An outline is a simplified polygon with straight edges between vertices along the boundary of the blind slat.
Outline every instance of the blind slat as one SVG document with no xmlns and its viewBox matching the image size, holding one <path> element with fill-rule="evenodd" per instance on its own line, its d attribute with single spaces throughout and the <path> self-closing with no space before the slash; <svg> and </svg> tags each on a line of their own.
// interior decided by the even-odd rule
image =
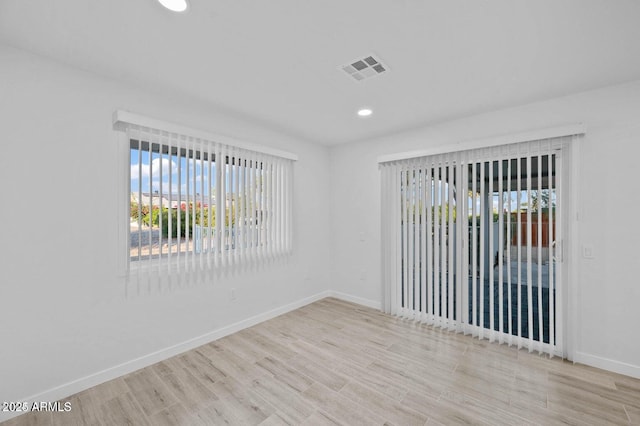
<svg viewBox="0 0 640 426">
<path fill-rule="evenodd" d="M 493 342 L 495 338 L 495 321 L 494 298 L 495 289 L 494 272 L 495 259 L 494 234 L 494 226 L 493 217 L 494 207 L 493 203 L 494 199 L 494 175 L 493 171 L 494 167 L 494 160 L 488 163 L 488 187 L 487 198 L 488 208 L 484 211 L 486 215 L 488 223 L 488 240 L 487 265 L 489 276 L 489 280 L 487 284 L 489 292 L 489 328 L 490 326 L 489 338 L 490 342 Z"/>
<path fill-rule="evenodd" d="M 427 164 L 427 172 L 428 178 L 426 187 L 427 195 L 426 209 L 427 215 L 427 232 L 426 236 L 427 248 L 427 263 L 428 268 L 427 277 L 427 308 L 429 323 L 433 324 L 434 318 L 435 320 L 433 307 L 434 301 L 434 286 L 433 271 L 434 259 L 433 220 L 434 222 L 433 214 L 434 202 L 433 198 L 434 180 L 433 170 L 430 164 Z"/>
<path fill-rule="evenodd" d="M 527 200 L 528 206 L 526 216 L 527 214 L 527 246 L 526 250 L 527 254 L 527 305 L 528 321 L 527 334 L 529 341 L 529 352 L 533 351 L 533 326 L 532 279 L 532 224 L 531 205 L 532 193 L 531 189 L 532 185 L 531 176 L 531 170 L 532 164 L 531 157 L 529 154 L 526 158 L 526 164 L 527 176 L 526 180 L 527 184 Z"/>
<path fill-rule="evenodd" d="M 478 325 L 478 304 L 477 300 L 478 294 L 478 286 L 477 282 L 478 274 L 478 256 L 479 254 L 477 249 L 478 245 L 477 220 L 477 206 L 478 202 L 477 193 L 478 189 L 476 176 L 477 172 L 477 164 L 475 159 L 472 164 L 472 192 L 471 196 L 472 200 L 472 218 L 471 222 L 472 230 L 471 244 L 472 262 L 472 316 L 471 324 Z M 477 328 L 474 328 L 473 336 L 477 336 L 476 332 Z"/>
<path fill-rule="evenodd" d="M 542 233 L 542 218 L 543 214 L 542 203 L 543 199 L 542 188 L 543 169 L 542 164 L 543 157 L 541 154 L 537 156 L 537 166 L 538 174 L 537 203 L 537 256 L 537 299 L 538 309 L 537 313 L 538 325 L 538 343 L 540 344 L 544 342 L 543 335 L 543 317 L 544 319 L 543 311 L 542 296 L 543 292 L 542 273 L 542 248 L 543 244 Z M 538 349 L 541 353 L 541 344 Z"/>
<path fill-rule="evenodd" d="M 513 343 L 513 320 L 512 297 L 512 268 L 511 264 L 512 230 L 512 195 L 512 161 L 510 158 L 507 162 L 507 169 L 506 173 L 507 179 L 507 191 L 508 195 L 507 208 L 507 223 L 506 230 L 507 234 L 506 238 L 507 244 L 506 252 L 507 268 L 507 285 L 508 289 L 507 294 L 507 300 L 508 330 L 509 338 L 508 342 L 510 347 Z"/>
<path fill-rule="evenodd" d="M 488 219 L 487 218 L 485 207 L 486 203 L 485 195 L 487 190 L 485 180 L 485 162 L 479 164 L 480 166 L 480 219 L 479 263 L 480 272 L 479 270 L 479 308 L 478 306 L 480 322 L 479 320 L 480 328 L 479 333 L 480 339 L 484 338 L 485 320 L 485 301 L 484 297 L 485 279 L 485 270 L 487 251 L 485 248 L 485 224 Z"/>
<path fill-rule="evenodd" d="M 555 279 L 554 272 L 555 254 L 554 250 L 555 240 L 554 215 L 553 208 L 549 209 L 548 244 L 549 284 L 549 290 L 548 305 L 549 315 L 549 344 L 553 346 L 555 345 L 555 299 L 554 295 L 555 291 Z M 549 204 L 552 205 L 552 201 L 554 197 L 553 155 L 551 153 L 551 146 L 549 147 L 548 164 L 548 171 L 547 175 L 549 190 Z"/>
<path fill-rule="evenodd" d="M 563 207 L 563 200 L 564 190 L 563 185 L 564 177 L 563 172 L 562 151 L 557 151 L 555 157 L 556 167 L 555 165 L 556 175 L 556 210 L 557 214 L 556 219 L 556 239 L 555 250 L 558 268 L 556 270 L 556 306 L 563 307 L 563 294 L 562 290 L 564 281 L 562 272 L 559 267 L 563 260 L 564 240 L 563 242 L 564 235 L 562 223 L 564 218 Z M 564 340 L 562 323 L 563 319 L 562 313 L 562 309 L 557 309 L 556 322 L 556 346 L 560 352 L 563 350 Z"/>
<path fill-rule="evenodd" d="M 503 272 L 504 262 L 503 258 L 504 254 L 504 244 L 503 240 L 504 226 L 504 198 L 503 187 L 504 183 L 503 168 L 503 162 L 501 159 L 498 163 L 498 247 L 498 311 L 499 315 L 498 318 L 499 342 L 504 343 L 504 294 L 504 276 Z"/>
<path fill-rule="evenodd" d="M 518 262 L 517 271 L 517 307 L 518 337 L 522 337 L 522 265 L 522 220 L 521 216 L 522 190 L 521 176 L 522 170 L 522 159 L 518 158 L 517 161 L 517 178 L 518 176 L 517 185 L 517 258 Z M 518 338 L 518 349 L 522 348 L 522 340 Z"/>
</svg>

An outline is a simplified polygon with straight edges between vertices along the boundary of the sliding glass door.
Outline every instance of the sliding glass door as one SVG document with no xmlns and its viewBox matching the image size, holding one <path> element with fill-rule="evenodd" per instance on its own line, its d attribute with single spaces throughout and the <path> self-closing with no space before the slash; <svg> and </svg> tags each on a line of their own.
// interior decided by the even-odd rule
<svg viewBox="0 0 640 426">
<path fill-rule="evenodd" d="M 484 338 L 562 356 L 563 283 L 562 258 L 564 185 L 562 159 L 571 137 L 566 137 L 429 156 L 381 164 L 382 190 L 384 309 L 391 313 Z"/>
<path fill-rule="evenodd" d="M 562 233 L 558 222 L 560 202 L 559 154 L 551 152 L 533 155 L 471 163 L 466 166 L 469 172 L 466 201 L 468 216 L 467 236 L 469 251 L 468 275 L 469 279 L 469 302 L 467 308 L 469 315 L 469 324 L 478 327 L 481 334 L 488 333 L 490 339 L 514 342 L 514 336 L 534 342 L 555 345 L 557 338 L 556 327 L 558 288 L 558 270 L 561 266 L 556 260 L 557 239 Z"/>
</svg>

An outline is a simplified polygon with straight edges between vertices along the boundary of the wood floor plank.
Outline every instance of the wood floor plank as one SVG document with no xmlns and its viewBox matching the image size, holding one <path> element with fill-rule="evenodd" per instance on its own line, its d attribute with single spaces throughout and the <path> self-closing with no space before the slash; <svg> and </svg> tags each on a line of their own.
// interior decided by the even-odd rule
<svg viewBox="0 0 640 426">
<path fill-rule="evenodd" d="M 455 390 L 463 391 L 467 394 L 478 399 L 486 402 L 500 404 L 501 409 L 509 405 L 511 398 L 510 390 L 514 386 L 515 378 L 510 377 L 494 376 L 493 377 L 482 374 L 476 374 L 474 370 L 461 368 L 456 370 L 453 376 L 455 379 L 448 388 Z M 500 380 L 495 380 L 496 377 L 500 377 Z"/>
<path fill-rule="evenodd" d="M 193 416 L 192 412 L 187 410 L 180 404 L 175 404 L 162 410 L 149 418 L 150 422 L 153 426 L 207 426 L 194 416 Z"/>
<path fill-rule="evenodd" d="M 289 347 L 278 343 L 270 339 L 266 336 L 257 328 L 248 328 L 239 333 L 239 335 L 247 339 L 251 346 L 259 348 L 266 356 L 273 355 L 283 360 L 288 359 L 298 354 Z"/>
<path fill-rule="evenodd" d="M 463 407 L 447 402 L 441 402 L 431 397 L 417 393 L 409 392 L 402 402 L 406 407 L 422 413 L 429 418 L 429 421 L 436 422 L 436 424 L 455 425 L 482 424 L 488 426 L 489 422 L 474 415 L 474 413 L 469 412 Z"/>
<path fill-rule="evenodd" d="M 312 304 L 301 308 L 300 312 L 304 312 L 309 319 L 330 329 L 337 331 L 342 329 L 342 325 L 336 322 L 336 317 L 335 313 L 328 309 L 316 306 Z"/>
<path fill-rule="evenodd" d="M 225 400 L 218 400 L 213 402 L 208 406 L 193 413 L 194 420 L 194 424 L 208 425 L 221 425 L 230 426 L 244 424 L 257 424 L 267 418 L 264 416 L 254 418 L 252 423 L 247 422 L 245 418 L 241 418 L 242 413 L 237 411 L 232 403 L 230 403 Z"/>
<path fill-rule="evenodd" d="M 349 399 L 368 409 L 382 418 L 389 420 L 394 424 L 403 425 L 423 425 L 427 422 L 428 417 L 410 408 L 399 402 L 389 398 L 365 386 L 355 382 L 350 382 L 338 393 Z"/>
<path fill-rule="evenodd" d="M 473 398 L 461 392 L 453 391 L 446 391 L 438 400 L 434 399 L 430 397 L 413 393 L 409 393 L 403 402 L 410 408 L 423 413 L 428 416 L 430 421 L 447 425 L 468 424 L 509 425 L 519 425 L 536 424 L 519 416 L 515 413 L 500 409 L 492 405 Z"/>
<path fill-rule="evenodd" d="M 381 346 L 387 347 L 395 343 L 402 342 L 404 339 L 396 333 L 391 332 L 385 329 L 370 323 L 362 321 L 363 319 L 344 315 L 337 318 L 336 322 L 343 325 L 342 331 L 345 335 L 356 336 L 361 339 L 367 339 Z"/>
<path fill-rule="evenodd" d="M 452 383 L 447 390 L 454 392 L 463 393 L 468 396 L 498 409 L 509 411 L 512 402 L 509 394 L 507 390 L 503 389 L 496 385 L 489 387 L 485 387 L 481 384 L 475 383 L 472 385 L 466 385 L 463 379 L 462 381 Z"/>
<path fill-rule="evenodd" d="M 287 385 L 297 392 L 302 392 L 313 384 L 313 380 L 291 367 L 287 364 L 285 364 L 274 357 L 267 357 L 256 362 L 257 365 L 273 375 L 276 379 L 281 381 L 286 385 Z"/>
<path fill-rule="evenodd" d="M 526 403 L 528 405 L 543 408 L 547 408 L 547 404 L 548 398 L 546 385 L 526 380 L 525 380 L 517 376 L 512 385 L 508 390 L 510 405 L 512 405 L 518 402 Z"/>
<path fill-rule="evenodd" d="M 305 340 L 299 340 L 291 346 L 299 353 L 303 353 L 308 358 L 323 365 L 333 365 L 333 363 L 350 364 L 357 366 L 363 363 L 355 362 L 350 359 L 342 357 L 340 353 L 332 351 L 330 347 L 323 345 L 321 341 L 313 343 Z"/>
<path fill-rule="evenodd" d="M 53 423 L 52 412 L 32 411 L 21 415 L 12 419 L 2 423 L 3 426 L 51 426 Z"/>
<path fill-rule="evenodd" d="M 179 360 L 190 373 L 204 383 L 214 383 L 219 380 L 224 378 L 228 375 L 218 367 L 214 361 L 209 358 L 197 349 L 196 350 L 190 351 L 178 357 Z"/>
<path fill-rule="evenodd" d="M 440 397 L 439 402 L 461 407 L 467 412 L 472 414 L 477 418 L 494 425 L 530 425 L 535 423 L 527 420 L 516 413 L 500 408 L 481 400 L 472 397 L 464 392 L 452 391 L 445 391 Z"/>
<path fill-rule="evenodd" d="M 166 374 L 160 378 L 169 390 L 185 408 L 192 411 L 208 405 L 213 401 L 219 399 L 216 395 L 187 370 L 178 370 L 174 373 Z"/>
<path fill-rule="evenodd" d="M 73 395 L 81 398 L 85 396 L 89 397 L 93 401 L 106 401 L 121 395 L 125 393 L 129 392 L 129 388 L 123 378 L 122 377 L 112 380 L 111 380 Z"/>
<path fill-rule="evenodd" d="M 443 368 L 442 364 L 435 362 L 431 363 L 428 356 L 420 359 L 415 359 L 411 357 L 407 357 L 400 353 L 385 351 L 376 352 L 372 351 L 377 357 L 375 364 L 384 365 L 393 369 L 402 371 L 410 375 L 429 378 L 429 382 L 436 382 L 440 381 L 446 383 L 450 380 L 455 369 L 451 370 L 448 366 Z"/>
<path fill-rule="evenodd" d="M 150 416 L 160 411 L 166 407 L 178 402 L 159 377 L 155 374 L 151 368 L 147 367 L 130 374 L 125 377 L 124 380 L 131 390 L 131 394 L 140 406 L 146 415 Z"/>
<path fill-rule="evenodd" d="M 330 366 L 330 369 L 340 375 L 350 380 L 357 380 L 394 399 L 401 400 L 406 394 L 406 388 L 399 386 L 391 379 L 385 377 L 372 370 L 350 361 L 339 357 L 323 349 L 318 348 L 305 342 L 298 342 L 297 346 L 304 351 L 306 357 L 319 365 Z"/>
<path fill-rule="evenodd" d="M 222 350 L 216 350 L 209 347 L 209 344 L 195 350 L 208 358 L 213 366 L 222 373 L 224 377 L 233 377 L 240 382 L 246 385 L 250 385 L 253 380 L 270 374 L 263 369 L 256 366 L 255 363 L 246 360 L 235 353 L 228 347 Z M 208 381 L 202 380 L 204 384 L 215 382 L 212 380 Z"/>
<path fill-rule="evenodd" d="M 589 424 L 583 420 L 580 420 L 565 413 L 554 412 L 548 409 L 532 404 L 525 400 L 515 400 L 511 402 L 509 411 L 515 413 L 519 416 L 531 422 L 546 426 L 583 426 Z M 593 425 L 598 424 L 594 422 Z"/>
<path fill-rule="evenodd" d="M 57 413 L 52 417 L 54 426 L 89 425 L 102 426 L 102 412 L 101 407 L 102 403 L 129 392 L 129 388 L 122 378 L 118 378 L 80 392 L 60 401 L 63 404 L 68 401 L 71 405 L 71 411 L 62 413 Z"/>
<path fill-rule="evenodd" d="M 629 419 L 630 423 L 636 425 L 640 425 L 640 409 L 631 408 L 629 407 L 625 407 L 625 410 Z"/>
<path fill-rule="evenodd" d="M 303 399 L 300 393 L 275 378 L 266 377 L 262 379 L 256 379 L 252 384 L 252 389 L 276 409 L 280 416 L 286 421 L 291 424 L 300 424 L 310 416 L 314 412 L 314 407 Z"/>
<path fill-rule="evenodd" d="M 602 398 L 612 401 L 621 403 L 627 406 L 635 408 L 640 410 L 640 391 L 633 387 L 628 387 L 619 383 L 616 390 L 612 390 L 608 388 L 603 389 L 601 392 L 597 391 Z"/>
<path fill-rule="evenodd" d="M 244 422 L 251 424 L 256 424 L 263 421 L 277 410 L 268 403 L 252 389 L 244 385 L 231 377 L 228 377 L 215 383 L 212 388 L 219 398 L 222 405 L 231 410 L 233 417 L 237 418 Z M 217 401 L 211 405 L 218 406 Z"/>
<path fill-rule="evenodd" d="M 343 424 L 332 419 L 321 411 L 315 411 L 311 416 L 301 423 L 302 426 L 339 426 Z"/>
<path fill-rule="evenodd" d="M 276 323 L 272 320 L 269 320 L 255 327 L 259 327 L 259 331 L 268 338 L 286 346 L 287 345 L 296 341 L 299 338 L 290 329 L 284 322 Z"/>
<path fill-rule="evenodd" d="M 82 426 L 86 425 L 97 426 L 102 426 L 101 419 L 102 415 L 100 410 L 101 402 L 92 398 L 88 394 L 82 395 L 77 394 L 73 396 L 60 401 L 63 404 L 67 403 L 71 404 L 71 411 L 59 413 L 52 417 L 52 424 L 55 426 Z"/>
<path fill-rule="evenodd" d="M 492 356 L 481 355 L 481 350 L 471 347 L 462 356 L 456 357 L 457 365 L 466 368 L 476 370 L 481 373 L 485 373 L 490 376 L 498 375 L 502 376 L 515 378 L 520 368 L 517 362 L 517 358 L 511 355 L 505 356 L 506 355 L 503 351 L 502 356 L 492 353 Z"/>
<path fill-rule="evenodd" d="M 143 425 L 151 425 L 144 414 L 142 410 L 134 398 L 131 393 L 126 393 L 108 401 L 101 406 L 102 412 L 102 423 L 105 425 L 129 425 L 134 426 Z"/>
<path fill-rule="evenodd" d="M 356 344 L 343 337 L 334 335 L 335 336 L 329 336 L 321 341 L 317 346 L 329 352 L 336 354 L 341 358 L 358 364 L 367 363 L 367 364 L 376 360 L 375 356 L 368 352 L 366 347 L 361 345 Z"/>
<path fill-rule="evenodd" d="M 287 364 L 293 368 L 311 379 L 320 383 L 335 391 L 339 391 L 348 381 L 347 377 L 324 365 L 318 363 L 303 355 L 299 354 L 288 360 Z"/>
<path fill-rule="evenodd" d="M 626 389 L 631 391 L 640 392 L 640 378 L 637 379 L 632 377 L 624 376 L 617 374 L 613 374 L 613 379 L 616 389 Z"/>
<path fill-rule="evenodd" d="M 335 363 L 334 367 L 339 373 L 344 375 L 353 381 L 357 381 L 366 385 L 390 398 L 400 401 L 406 396 L 408 387 L 402 380 L 398 381 L 395 377 L 391 376 L 385 371 L 379 372 L 369 366 L 362 367 L 351 364 L 341 364 Z"/>
<path fill-rule="evenodd" d="M 628 421 L 628 417 L 622 404 L 604 399 L 598 395 L 587 390 L 567 384 L 562 383 L 558 383 L 548 390 L 548 409 L 552 411 L 582 420 L 586 422 L 595 423 L 626 424 Z"/>
<path fill-rule="evenodd" d="M 582 399 L 588 399 L 591 404 L 597 404 L 606 408 L 613 407 L 618 407 L 622 405 L 629 405 L 636 408 L 640 408 L 640 392 L 621 390 L 612 390 L 607 387 L 587 382 L 581 379 L 575 378 L 557 373 L 549 373 L 549 380 L 554 386 L 554 388 L 560 388 L 564 389 L 569 388 L 576 391 L 575 396 L 579 396 Z M 555 393 L 549 396 L 554 399 L 563 397 Z"/>
<path fill-rule="evenodd" d="M 234 352 L 238 356 L 242 359 L 251 363 L 252 363 L 269 355 L 269 353 L 257 348 L 249 342 L 245 335 L 243 335 L 239 332 L 222 338 L 218 343 L 222 348 L 228 348 Z"/>
<path fill-rule="evenodd" d="M 613 389 L 615 389 L 615 379 L 618 375 L 591 367 L 573 363 L 569 361 L 561 359 L 557 357 L 551 358 L 546 354 L 528 353 L 525 349 L 518 352 L 518 362 L 522 365 L 533 367 L 546 371 L 560 373 L 566 376 L 570 376 L 574 378 L 579 379 Z"/>
<path fill-rule="evenodd" d="M 312 339 L 317 337 L 315 336 L 322 336 L 332 334 L 339 330 L 338 328 L 329 326 L 324 323 L 319 323 L 310 318 L 306 315 L 302 315 L 295 312 L 291 317 L 287 318 L 291 332 L 297 333 L 299 339 L 306 336 Z"/>
<path fill-rule="evenodd" d="M 429 419 L 425 425 L 426 426 L 448 426 L 444 424 L 439 422 L 432 418 L 429 418 Z"/>
<path fill-rule="evenodd" d="M 276 412 L 259 424 L 261 426 L 290 426 L 291 423 L 287 422 L 280 413 Z"/>
<path fill-rule="evenodd" d="M 384 425 L 387 420 L 375 414 L 368 409 L 352 402 L 346 401 L 342 396 L 321 384 L 316 383 L 301 394 L 304 398 L 328 416 L 333 420 L 343 424 L 355 426 L 360 425 Z"/>
<path fill-rule="evenodd" d="M 402 366 L 396 364 L 392 364 L 376 361 L 367 367 L 367 370 L 375 373 L 382 377 L 386 378 L 387 382 L 404 389 L 426 395 L 436 397 L 440 395 L 444 388 L 441 382 L 437 380 L 437 376 L 424 376 L 412 373 Z"/>
</svg>

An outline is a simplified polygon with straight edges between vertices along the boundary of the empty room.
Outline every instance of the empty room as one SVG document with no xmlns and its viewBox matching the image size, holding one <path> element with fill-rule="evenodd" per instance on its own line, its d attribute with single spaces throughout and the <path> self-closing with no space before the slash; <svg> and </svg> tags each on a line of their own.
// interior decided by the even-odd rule
<svg viewBox="0 0 640 426">
<path fill-rule="evenodd" d="M 3 425 L 332 425 L 569 424 L 573 425 L 640 424 L 640 241 L 638 181 L 632 174 L 640 155 L 640 2 L 633 0 L 442 0 L 352 1 L 58 0 L 0 0 L 0 421 Z"/>
</svg>

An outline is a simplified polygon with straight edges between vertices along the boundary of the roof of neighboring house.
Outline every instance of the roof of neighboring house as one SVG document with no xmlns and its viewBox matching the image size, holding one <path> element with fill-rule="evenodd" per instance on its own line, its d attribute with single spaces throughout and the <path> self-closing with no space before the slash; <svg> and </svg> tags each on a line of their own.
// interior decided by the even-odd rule
<svg viewBox="0 0 640 426">
<path fill-rule="evenodd" d="M 194 200 L 193 195 L 188 196 L 185 194 L 162 194 L 163 199 L 169 202 L 169 199 L 172 203 L 181 202 L 193 202 Z M 150 192 L 143 192 L 141 193 L 143 201 L 148 200 L 150 197 Z M 131 200 L 136 201 L 138 200 L 139 193 L 135 192 L 131 192 Z M 199 193 L 195 200 L 196 202 L 203 201 L 208 202 L 208 196 L 204 196 L 204 200 L 200 200 Z M 159 193 L 152 193 L 151 198 L 160 198 L 161 196 Z M 212 202 L 216 199 L 212 196 Z"/>
</svg>

